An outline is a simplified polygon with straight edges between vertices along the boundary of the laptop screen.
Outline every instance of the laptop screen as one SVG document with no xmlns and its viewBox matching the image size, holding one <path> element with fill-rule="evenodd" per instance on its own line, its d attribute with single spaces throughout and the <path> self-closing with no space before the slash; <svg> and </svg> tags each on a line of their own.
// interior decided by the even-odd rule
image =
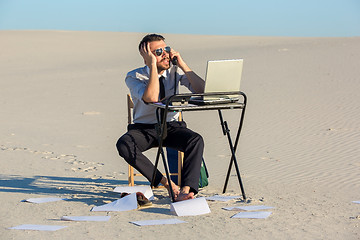
<svg viewBox="0 0 360 240">
<path fill-rule="evenodd" d="M 240 91 L 240 85 L 243 66 L 243 59 L 236 59 L 232 60 L 224 60 L 208 61 L 207 66 L 205 85 L 205 93 L 218 92 L 223 92 Z"/>
</svg>

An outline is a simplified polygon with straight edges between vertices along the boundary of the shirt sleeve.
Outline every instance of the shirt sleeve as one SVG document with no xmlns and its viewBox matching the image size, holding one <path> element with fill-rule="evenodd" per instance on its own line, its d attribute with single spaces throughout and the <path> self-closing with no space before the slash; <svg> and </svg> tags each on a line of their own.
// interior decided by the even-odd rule
<svg viewBox="0 0 360 240">
<path fill-rule="evenodd" d="M 125 80 L 126 84 L 130 91 L 132 98 L 136 98 L 140 100 L 141 100 L 147 86 L 147 82 L 149 81 L 142 80 L 138 78 L 132 74 L 129 73 L 126 77 Z"/>
<path fill-rule="evenodd" d="M 182 85 L 186 87 L 188 89 L 193 93 L 195 93 L 195 92 L 190 83 L 186 75 L 180 70 L 178 71 L 181 73 L 176 73 L 177 75 L 177 79 L 179 79 L 180 85 Z"/>
</svg>

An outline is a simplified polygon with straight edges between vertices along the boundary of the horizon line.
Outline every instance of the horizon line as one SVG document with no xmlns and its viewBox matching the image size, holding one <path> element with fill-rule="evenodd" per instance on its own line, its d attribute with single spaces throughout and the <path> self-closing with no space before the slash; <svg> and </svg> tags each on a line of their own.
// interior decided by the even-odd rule
<svg viewBox="0 0 360 240">
<path fill-rule="evenodd" d="M 126 31 L 104 30 L 81 30 L 59 29 L 0 29 L 0 31 L 48 31 L 69 32 L 98 32 L 119 33 L 143 34 L 154 33 L 162 34 L 183 35 L 205 36 L 214 36 L 235 37 L 279 37 L 300 38 L 347 38 L 360 37 L 360 35 L 341 36 L 337 35 L 330 35 L 322 36 L 316 35 L 318 36 L 308 35 L 304 36 L 300 35 L 252 35 L 227 34 L 208 34 L 190 33 L 168 32 L 150 32 L 130 31 Z"/>
</svg>

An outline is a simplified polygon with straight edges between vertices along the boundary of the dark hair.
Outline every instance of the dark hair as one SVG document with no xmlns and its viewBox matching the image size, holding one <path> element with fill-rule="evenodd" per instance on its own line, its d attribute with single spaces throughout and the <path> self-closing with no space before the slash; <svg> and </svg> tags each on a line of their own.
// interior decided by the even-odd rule
<svg viewBox="0 0 360 240">
<path fill-rule="evenodd" d="M 160 40 L 164 41 L 165 39 L 164 37 L 158 34 L 149 34 L 145 36 L 141 41 L 139 45 L 139 51 L 141 47 L 144 44 L 146 44 L 150 42 L 157 41 L 162 41 Z"/>
</svg>

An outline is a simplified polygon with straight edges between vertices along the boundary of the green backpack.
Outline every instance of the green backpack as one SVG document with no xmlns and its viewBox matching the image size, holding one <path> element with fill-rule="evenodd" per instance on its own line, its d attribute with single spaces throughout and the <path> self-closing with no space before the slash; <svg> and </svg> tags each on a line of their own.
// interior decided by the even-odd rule
<svg viewBox="0 0 360 240">
<path fill-rule="evenodd" d="M 202 159 L 202 163 L 200 171 L 199 188 L 204 188 L 202 187 L 208 186 L 208 179 L 209 175 L 206 167 L 204 159 Z"/>
</svg>

